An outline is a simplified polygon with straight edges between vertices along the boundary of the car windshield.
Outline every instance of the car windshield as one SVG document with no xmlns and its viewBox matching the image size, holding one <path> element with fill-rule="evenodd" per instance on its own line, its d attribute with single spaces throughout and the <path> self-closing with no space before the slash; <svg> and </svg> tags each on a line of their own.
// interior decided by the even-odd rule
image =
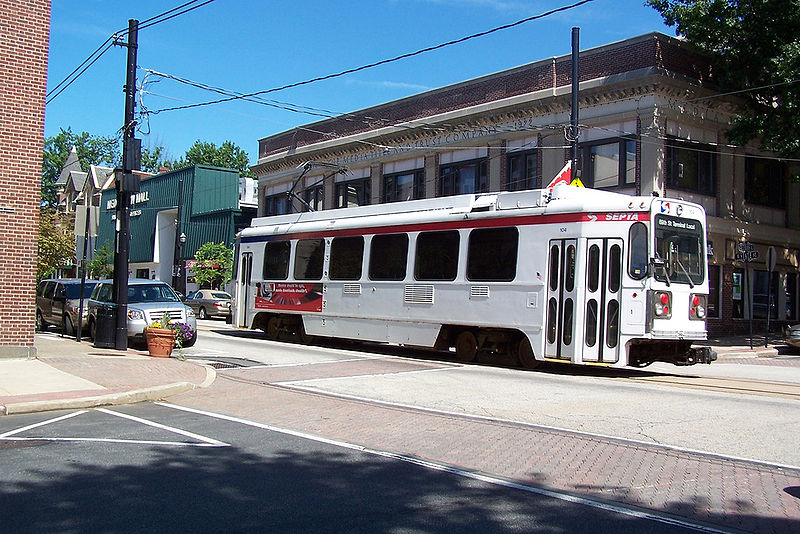
<svg viewBox="0 0 800 534">
<path fill-rule="evenodd" d="M 222 292 L 215 292 L 211 294 L 213 299 L 231 299 L 231 297 L 229 294 Z"/>
<path fill-rule="evenodd" d="M 655 219 L 656 225 L 655 235 L 656 241 L 655 245 L 656 257 L 666 262 L 664 268 L 655 269 L 655 278 L 661 281 L 667 281 L 667 276 L 670 282 L 697 284 L 703 283 L 704 278 L 704 257 L 702 228 L 698 221 L 662 215 L 657 215 Z"/>
<path fill-rule="evenodd" d="M 172 289 L 165 284 L 136 284 L 128 287 L 128 303 L 157 302 L 178 302 L 179 299 Z"/>
<path fill-rule="evenodd" d="M 69 299 L 75 299 L 79 298 L 80 290 L 80 282 L 75 284 L 71 284 L 65 285 L 66 291 L 66 297 Z M 91 282 L 86 282 L 84 287 L 83 298 L 89 298 L 96 284 L 97 283 Z"/>
</svg>

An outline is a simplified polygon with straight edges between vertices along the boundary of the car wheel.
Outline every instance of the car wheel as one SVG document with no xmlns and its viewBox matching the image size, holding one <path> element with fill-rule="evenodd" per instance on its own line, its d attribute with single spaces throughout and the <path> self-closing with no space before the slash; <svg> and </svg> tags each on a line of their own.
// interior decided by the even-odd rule
<svg viewBox="0 0 800 534">
<path fill-rule="evenodd" d="M 204 307 L 200 307 L 198 313 L 198 318 L 201 319 L 205 319 L 208 317 Z"/>
<path fill-rule="evenodd" d="M 95 341 L 95 324 L 94 320 L 90 317 L 88 324 L 88 334 L 91 341 Z"/>
<path fill-rule="evenodd" d="M 182 348 L 187 348 L 191 347 L 196 343 L 197 339 L 197 332 L 195 332 L 191 339 L 184 341 L 182 345 Z"/>
<path fill-rule="evenodd" d="M 75 335 L 75 328 L 70 316 L 66 313 L 63 318 L 63 330 L 65 335 L 71 337 Z"/>
<path fill-rule="evenodd" d="M 41 311 L 37 310 L 36 317 L 36 323 L 35 327 L 36 331 L 40 332 L 44 331 L 46 327 L 46 323 L 43 318 Z"/>
</svg>

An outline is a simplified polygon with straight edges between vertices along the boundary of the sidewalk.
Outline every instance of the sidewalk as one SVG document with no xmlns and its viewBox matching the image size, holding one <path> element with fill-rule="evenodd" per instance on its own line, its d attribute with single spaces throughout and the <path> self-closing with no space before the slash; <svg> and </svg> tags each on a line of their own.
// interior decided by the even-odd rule
<svg viewBox="0 0 800 534">
<path fill-rule="evenodd" d="M 36 334 L 37 359 L 0 359 L 0 415 L 131 403 L 161 399 L 196 388 L 209 386 L 217 376 L 213 368 L 188 361 L 149 357 L 146 351 L 131 349 L 124 351 L 95 348 L 87 339 L 80 343 L 60 337 L 55 333 Z M 717 352 L 719 361 L 728 359 L 775 358 L 786 348 L 776 339 L 775 344 L 765 348 L 763 337 L 753 338 L 753 350 L 748 337 L 711 339 L 707 344 Z"/>
<path fill-rule="evenodd" d="M 146 351 L 130 349 L 123 351 L 96 348 L 87 339 L 80 343 L 49 333 L 36 335 L 35 344 L 37 351 L 37 359 L 0 359 L 0 415 L 133 403 L 164 398 L 212 383 L 216 375 L 212 368 L 173 358 L 151 358 Z"/>
</svg>

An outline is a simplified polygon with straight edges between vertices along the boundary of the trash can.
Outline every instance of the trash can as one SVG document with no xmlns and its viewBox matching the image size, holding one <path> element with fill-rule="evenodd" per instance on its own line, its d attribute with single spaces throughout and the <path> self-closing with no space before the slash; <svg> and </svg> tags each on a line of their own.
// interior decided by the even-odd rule
<svg viewBox="0 0 800 534">
<path fill-rule="evenodd" d="M 101 306 L 97 308 L 95 319 L 94 346 L 100 348 L 115 348 L 116 344 L 116 306 Z"/>
</svg>

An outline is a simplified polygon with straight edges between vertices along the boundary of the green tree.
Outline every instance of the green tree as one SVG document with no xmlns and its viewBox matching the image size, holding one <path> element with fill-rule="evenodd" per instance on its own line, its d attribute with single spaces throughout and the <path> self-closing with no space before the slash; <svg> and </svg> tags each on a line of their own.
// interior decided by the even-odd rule
<svg viewBox="0 0 800 534">
<path fill-rule="evenodd" d="M 194 258 L 196 263 L 191 269 L 196 281 L 201 287 L 209 286 L 213 289 L 218 289 L 231 280 L 232 276 L 233 256 L 233 250 L 222 243 L 207 242 L 200 247 L 195 254 Z"/>
<path fill-rule="evenodd" d="M 166 151 L 163 146 L 158 145 L 151 148 L 142 147 L 141 154 L 141 170 L 146 172 L 157 173 L 161 167 L 167 167 L 172 168 L 172 164 L 165 156 Z"/>
<path fill-rule="evenodd" d="M 676 35 L 685 37 L 688 43 L 712 59 L 716 81 L 722 92 L 744 91 L 736 94 L 741 103 L 728 135 L 732 143 L 743 144 L 758 138 L 764 149 L 777 152 L 785 157 L 800 158 L 800 2 L 796 0 L 647 0 L 647 4 L 659 11 L 667 25 L 676 27 Z"/>
<path fill-rule="evenodd" d="M 106 245 L 104 245 L 96 250 L 93 259 L 88 261 L 86 265 L 87 272 L 87 276 L 96 279 L 110 278 L 113 276 L 114 268 L 114 255 L 112 250 Z"/>
<path fill-rule="evenodd" d="M 175 162 L 175 167 L 180 167 L 198 164 L 235 169 L 239 171 L 242 176 L 255 177 L 254 173 L 250 171 L 247 153 L 242 149 L 230 141 L 225 141 L 218 147 L 212 142 L 205 142 L 197 140 L 189 149 L 183 158 Z"/>
<path fill-rule="evenodd" d="M 40 209 L 37 266 L 37 280 L 41 280 L 51 273 L 58 267 L 64 266 L 73 262 L 75 251 L 75 240 L 73 230 L 74 223 L 69 215 L 58 213 L 53 209 L 46 206 Z"/>
<path fill-rule="evenodd" d="M 57 206 L 57 194 L 55 184 L 64 166 L 71 149 L 75 147 L 82 170 L 87 173 L 91 164 L 113 167 L 120 161 L 119 142 L 114 138 L 90 135 L 87 131 L 77 135 L 68 128 L 62 130 L 55 136 L 45 139 L 43 157 L 42 178 L 41 183 L 42 205 L 53 207 Z"/>
</svg>

